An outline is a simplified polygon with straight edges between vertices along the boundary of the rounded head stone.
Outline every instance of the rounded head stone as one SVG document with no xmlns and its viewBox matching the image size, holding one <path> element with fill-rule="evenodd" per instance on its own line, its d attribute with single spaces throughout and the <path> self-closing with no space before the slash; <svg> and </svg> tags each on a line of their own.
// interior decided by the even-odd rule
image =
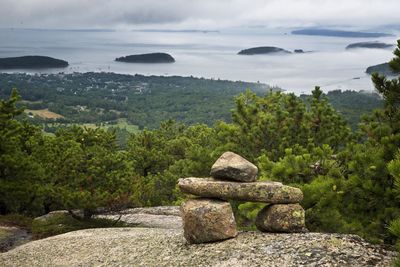
<svg viewBox="0 0 400 267">
<path fill-rule="evenodd" d="M 213 165 L 211 169 L 210 175 L 215 178 L 220 179 L 225 179 L 244 182 L 253 182 L 256 180 L 258 172 L 258 168 L 253 164 L 247 160 L 240 156 L 232 152 L 224 152 L 220 157 Z"/>
</svg>

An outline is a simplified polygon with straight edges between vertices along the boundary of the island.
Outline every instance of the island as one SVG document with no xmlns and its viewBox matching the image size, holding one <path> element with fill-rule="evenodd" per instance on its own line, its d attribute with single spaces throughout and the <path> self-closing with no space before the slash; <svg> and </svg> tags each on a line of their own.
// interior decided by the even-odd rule
<svg viewBox="0 0 400 267">
<path fill-rule="evenodd" d="M 146 53 L 148 54 L 143 54 L 131 55 L 123 57 L 116 58 L 115 61 L 121 62 L 132 63 L 174 63 L 175 59 L 170 55 L 166 53 Z"/>
<path fill-rule="evenodd" d="M 69 65 L 67 61 L 45 56 L 22 56 L 18 57 L 14 57 L 0 58 L 0 69 L 22 69 L 26 68 L 30 69 L 45 68 L 63 68 Z"/>
<path fill-rule="evenodd" d="M 265 46 L 263 47 L 256 47 L 242 50 L 237 54 L 240 55 L 249 55 L 268 54 L 274 54 L 279 53 L 290 54 L 291 52 L 281 48 L 269 46 Z"/>
<path fill-rule="evenodd" d="M 390 69 L 389 63 L 384 63 L 380 64 L 371 66 L 366 69 L 366 73 L 372 75 L 370 74 L 377 73 L 378 73 L 382 75 L 390 76 L 394 76 L 399 73 L 394 72 L 391 68 Z"/>
<path fill-rule="evenodd" d="M 376 49 L 383 49 L 392 48 L 393 46 L 393 45 L 376 41 L 374 42 L 361 42 L 349 44 L 346 48 L 347 49 L 365 48 Z"/>
<path fill-rule="evenodd" d="M 376 32 L 370 32 L 352 31 L 336 30 L 326 29 L 322 29 L 310 28 L 312 29 L 307 29 L 295 30 L 291 32 L 291 34 L 298 35 L 322 36 L 337 37 L 345 37 L 364 38 L 372 38 L 383 37 L 392 36 L 391 34 Z"/>
</svg>

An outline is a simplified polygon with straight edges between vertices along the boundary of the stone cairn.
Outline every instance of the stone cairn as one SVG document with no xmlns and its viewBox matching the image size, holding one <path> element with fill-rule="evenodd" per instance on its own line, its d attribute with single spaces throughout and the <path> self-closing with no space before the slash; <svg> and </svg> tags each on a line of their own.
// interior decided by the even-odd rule
<svg viewBox="0 0 400 267">
<path fill-rule="evenodd" d="M 302 199 L 303 195 L 300 189 L 284 185 L 279 182 L 257 182 L 258 167 L 235 153 L 225 152 L 214 164 L 211 169 L 211 178 L 179 178 L 178 186 L 182 192 L 200 197 L 187 200 L 181 206 L 181 212 L 183 220 L 184 236 L 189 243 L 203 243 L 223 240 L 237 236 L 238 232 L 232 208 L 228 200 L 234 200 L 250 202 L 259 202 L 268 204 L 258 214 L 256 220 L 256 227 L 262 232 L 304 232 L 305 228 L 305 213 L 302 207 L 298 204 Z"/>
</svg>

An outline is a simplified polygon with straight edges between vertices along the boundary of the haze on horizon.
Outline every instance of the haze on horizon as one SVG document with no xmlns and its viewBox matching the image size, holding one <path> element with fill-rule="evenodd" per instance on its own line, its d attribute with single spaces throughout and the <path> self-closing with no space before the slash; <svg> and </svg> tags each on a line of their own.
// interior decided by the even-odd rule
<svg viewBox="0 0 400 267">
<path fill-rule="evenodd" d="M 143 0 L 128 1 L 124 0 L 20 0 L 0 0 L 0 28 L 71 28 L 76 29 L 99 28 L 132 29 L 132 28 L 215 29 L 246 26 L 289 27 L 324 26 L 341 27 L 354 27 L 362 29 L 372 29 L 387 25 L 400 25 L 398 14 L 400 7 L 400 0 L 256 0 L 252 1 L 242 0 L 205 0 L 201 1 L 187 0 Z"/>
</svg>

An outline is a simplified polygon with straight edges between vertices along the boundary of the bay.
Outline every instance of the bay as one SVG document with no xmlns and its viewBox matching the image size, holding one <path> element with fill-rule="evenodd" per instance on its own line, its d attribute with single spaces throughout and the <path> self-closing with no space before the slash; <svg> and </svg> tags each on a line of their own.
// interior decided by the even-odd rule
<svg viewBox="0 0 400 267">
<path fill-rule="evenodd" d="M 391 49 L 364 49 L 344 50 L 349 43 L 368 41 L 379 41 L 394 44 L 397 36 L 377 38 L 352 38 L 290 35 L 290 29 L 240 29 L 230 29 L 213 32 L 191 31 L 180 32 L 176 31 L 78 30 L 0 29 L 0 57 L 31 55 L 44 55 L 67 60 L 71 65 L 66 69 L 14 70 L 8 72 L 51 73 L 64 72 L 111 72 L 127 74 L 191 76 L 218 79 L 238 80 L 252 82 L 262 82 L 297 94 L 310 93 L 314 86 L 321 86 L 324 91 L 340 89 L 345 90 L 361 90 L 372 91 L 373 87 L 369 76 L 364 71 L 369 66 L 385 62 L 393 57 Z M 127 55 L 153 52 L 163 52 L 171 54 L 177 61 L 172 64 L 134 64 L 115 62 L 114 58 Z M 237 54 L 240 50 L 258 46 L 274 46 L 289 50 L 300 49 L 313 52 L 301 54 L 241 56 Z"/>
</svg>

